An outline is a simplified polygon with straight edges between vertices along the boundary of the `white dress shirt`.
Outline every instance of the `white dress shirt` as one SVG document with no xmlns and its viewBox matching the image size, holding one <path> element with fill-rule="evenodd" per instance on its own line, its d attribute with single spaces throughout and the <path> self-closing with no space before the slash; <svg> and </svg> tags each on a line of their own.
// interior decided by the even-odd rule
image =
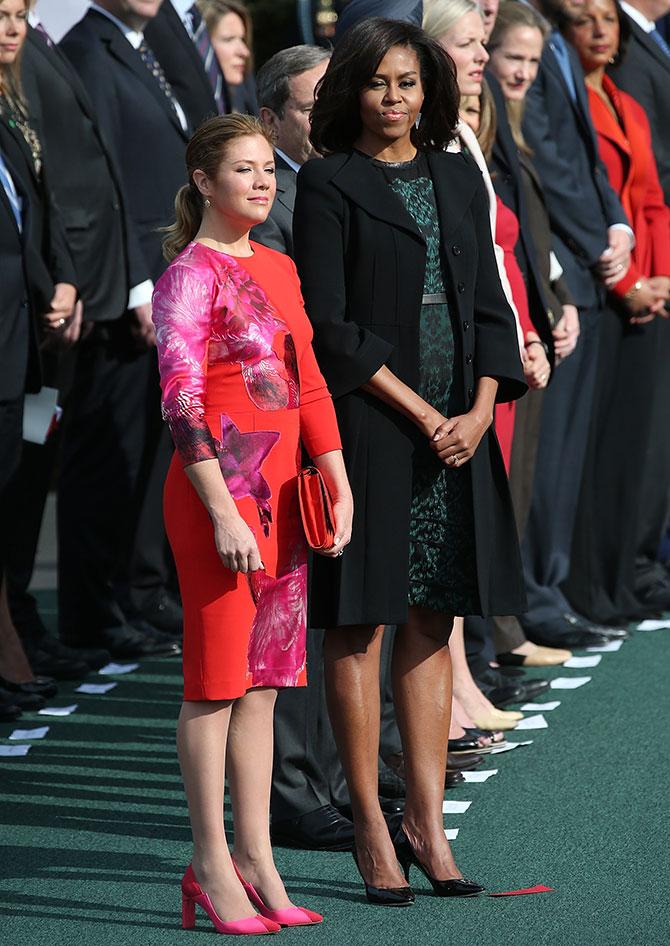
<svg viewBox="0 0 670 946">
<path fill-rule="evenodd" d="M 656 27 L 655 22 L 649 20 L 636 8 L 624 0 L 620 0 L 620 5 L 624 12 L 630 16 L 644 32 L 651 33 Z"/>
</svg>

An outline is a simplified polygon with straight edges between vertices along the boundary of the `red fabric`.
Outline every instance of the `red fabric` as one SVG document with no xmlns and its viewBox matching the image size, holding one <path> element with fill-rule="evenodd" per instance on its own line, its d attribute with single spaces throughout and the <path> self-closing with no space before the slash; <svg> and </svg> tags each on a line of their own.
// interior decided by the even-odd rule
<svg viewBox="0 0 670 946">
<path fill-rule="evenodd" d="M 488 896 L 493 897 L 511 896 L 547 892 L 553 892 L 553 888 L 541 884 L 526 888 L 522 888 L 515 890 L 506 892 L 494 893 L 489 893 Z"/>
<path fill-rule="evenodd" d="M 610 182 L 620 199 L 633 228 L 636 240 L 631 266 L 625 277 L 614 288 L 614 292 L 621 297 L 641 277 L 670 276 L 670 210 L 665 204 L 652 147 L 651 133 L 647 116 L 641 105 L 632 97 L 618 88 L 609 77 L 604 76 L 603 86 L 620 121 L 616 120 L 601 97 L 592 88 L 588 89 L 591 115 L 597 134 L 600 153 L 605 164 Z"/>
<path fill-rule="evenodd" d="M 496 243 L 502 247 L 504 255 L 504 263 L 511 289 L 513 300 L 517 309 L 524 339 L 528 331 L 535 331 L 530 318 L 526 286 L 514 252 L 519 235 L 519 223 L 514 213 L 496 195 L 497 211 L 496 234 Z M 515 402 L 496 404 L 495 417 L 495 427 L 506 469 L 509 476 L 514 428 Z"/>
</svg>

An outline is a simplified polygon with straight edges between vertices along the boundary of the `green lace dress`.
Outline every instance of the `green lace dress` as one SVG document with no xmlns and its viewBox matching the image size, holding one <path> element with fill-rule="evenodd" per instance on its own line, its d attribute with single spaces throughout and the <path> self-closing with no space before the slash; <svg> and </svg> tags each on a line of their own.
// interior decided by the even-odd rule
<svg viewBox="0 0 670 946">
<path fill-rule="evenodd" d="M 413 461 L 413 490 L 411 512 L 409 576 L 409 604 L 452 615 L 465 615 L 479 612 L 479 598 L 477 584 L 471 476 L 468 465 L 454 469 L 440 462 L 427 443 L 418 442 Z M 446 417 L 463 412 L 460 355 L 455 357 L 455 335 L 448 303 L 422 304 L 420 314 L 420 379 L 418 393 Z M 430 170 L 425 156 L 419 153 L 412 161 L 399 164 L 371 160 L 415 222 L 426 242 L 426 265 L 423 290 L 424 294 L 444 293 L 446 289 L 440 250 L 440 227 Z"/>
</svg>

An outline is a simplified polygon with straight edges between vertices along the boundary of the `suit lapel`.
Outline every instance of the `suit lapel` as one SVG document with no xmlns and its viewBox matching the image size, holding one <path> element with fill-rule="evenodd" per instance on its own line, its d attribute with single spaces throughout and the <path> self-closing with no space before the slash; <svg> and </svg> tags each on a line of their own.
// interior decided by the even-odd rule
<svg viewBox="0 0 670 946">
<path fill-rule="evenodd" d="M 291 168 L 283 169 L 278 166 L 276 171 L 277 183 L 277 200 L 292 214 L 294 209 L 296 194 L 296 187 L 297 175 Z"/>
<path fill-rule="evenodd" d="M 583 79 L 579 72 L 575 73 L 573 67 L 573 74 L 577 98 L 574 100 L 568 87 L 561 68 L 551 47 L 547 43 L 547 48 L 543 57 L 544 63 L 559 81 L 564 89 L 566 99 L 569 103 L 590 139 L 594 144 L 593 131 L 587 119 L 584 109 L 584 103 L 585 93 Z M 569 59 L 574 67 L 574 62 L 571 54 Z"/>
<path fill-rule="evenodd" d="M 657 43 L 634 21 L 629 17 L 629 21 L 634 35 L 647 52 L 662 66 L 670 73 L 670 57 L 666 56 Z"/>
<path fill-rule="evenodd" d="M 11 176 L 16 191 L 22 202 L 21 212 L 22 220 L 22 227 L 20 230 L 16 220 L 13 209 L 3 186 L 0 183 L 0 200 L 10 218 L 18 239 L 21 243 L 25 243 L 25 237 L 30 220 L 29 218 L 30 206 L 28 195 L 20 174 L 7 155 L 3 151 L 3 158 L 8 171 Z"/>
<path fill-rule="evenodd" d="M 477 186 L 478 176 L 472 173 L 472 169 L 461 154 L 430 151 L 427 155 L 433 183 L 440 224 L 442 241 L 445 251 L 448 250 L 447 244 L 460 225 L 471 204 L 473 194 Z M 448 259 L 451 254 L 446 253 Z"/>
<path fill-rule="evenodd" d="M 631 156 L 631 146 L 626 136 L 627 132 L 626 124 L 626 113 L 622 110 L 620 100 L 617 104 L 617 111 L 623 123 L 623 128 L 610 112 L 596 92 L 589 90 L 589 98 L 595 125 L 598 129 L 598 133 L 605 137 L 621 151 L 629 163 Z M 610 92 L 606 84 L 608 80 L 604 79 L 606 91 Z"/>
<path fill-rule="evenodd" d="M 77 73 L 70 65 L 64 55 L 55 44 L 50 48 L 38 31 L 30 27 L 28 34 L 28 39 L 37 54 L 46 59 L 51 67 L 56 70 L 70 87 L 82 109 L 89 119 L 93 119 L 94 115 L 86 92 Z"/>
<path fill-rule="evenodd" d="M 40 188 L 40 183 L 35 168 L 32 153 L 20 130 L 3 116 L 0 119 L 7 132 L 12 138 L 17 146 L 22 152 L 34 181 L 36 187 Z"/>
</svg>

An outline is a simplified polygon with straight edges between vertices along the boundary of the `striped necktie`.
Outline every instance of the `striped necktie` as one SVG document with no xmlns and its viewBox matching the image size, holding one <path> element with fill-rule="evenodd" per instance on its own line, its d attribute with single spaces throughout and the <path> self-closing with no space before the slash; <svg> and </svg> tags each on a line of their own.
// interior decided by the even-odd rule
<svg viewBox="0 0 670 946">
<path fill-rule="evenodd" d="M 193 41 L 203 62 L 204 68 L 213 91 L 217 106 L 218 114 L 226 114 L 226 102 L 224 94 L 224 84 L 223 75 L 211 42 L 207 26 L 196 4 L 188 10 L 192 26 L 192 35 Z"/>
<path fill-rule="evenodd" d="M 670 59 L 670 47 L 658 29 L 654 28 L 648 35 L 653 39 L 666 56 Z"/>
<path fill-rule="evenodd" d="M 184 126 L 178 110 L 175 97 L 170 84 L 160 64 L 156 58 L 154 53 L 143 38 L 141 44 L 138 49 L 139 54 L 144 64 L 157 81 L 171 108 L 181 128 Z"/>
<path fill-rule="evenodd" d="M 22 199 L 18 194 L 12 178 L 2 155 L 0 153 L 0 184 L 3 188 L 7 197 L 18 228 L 20 233 L 22 230 Z"/>
</svg>

